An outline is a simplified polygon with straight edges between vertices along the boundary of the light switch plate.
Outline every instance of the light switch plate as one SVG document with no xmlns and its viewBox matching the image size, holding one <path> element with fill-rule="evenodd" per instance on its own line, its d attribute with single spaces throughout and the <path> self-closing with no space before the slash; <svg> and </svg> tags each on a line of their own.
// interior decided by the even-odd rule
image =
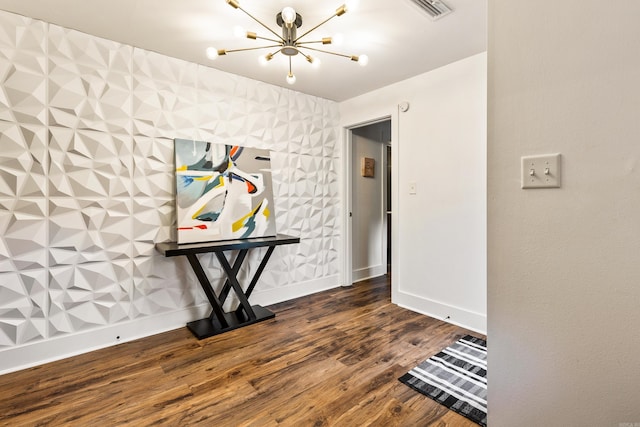
<svg viewBox="0 0 640 427">
<path fill-rule="evenodd" d="M 561 183 L 561 155 L 559 154 L 552 154 L 532 156 L 526 156 L 521 158 L 521 181 L 522 189 L 553 188 L 559 188 Z"/>
<path fill-rule="evenodd" d="M 414 195 L 417 194 L 417 186 L 416 182 L 410 182 L 409 185 L 409 193 L 410 195 Z"/>
</svg>

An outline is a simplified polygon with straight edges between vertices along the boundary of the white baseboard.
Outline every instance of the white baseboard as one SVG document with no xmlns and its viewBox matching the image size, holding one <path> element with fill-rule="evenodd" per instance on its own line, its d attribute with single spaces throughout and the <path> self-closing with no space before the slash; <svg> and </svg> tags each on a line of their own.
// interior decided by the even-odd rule
<svg viewBox="0 0 640 427">
<path fill-rule="evenodd" d="M 364 280 L 385 275 L 387 272 L 387 264 L 383 265 L 371 266 L 354 270 L 352 274 L 352 279 L 354 283 Z"/>
<path fill-rule="evenodd" d="M 209 305 L 200 305 L 176 311 L 151 316 L 107 326 L 27 344 L 6 349 L 0 352 L 0 375 L 59 360 L 81 354 L 112 346 L 183 327 L 190 321 L 196 320 L 207 316 L 210 310 Z"/>
<path fill-rule="evenodd" d="M 470 311 L 457 307 L 449 305 L 405 292 L 399 291 L 396 300 L 392 302 L 404 308 L 468 329 L 481 334 L 486 335 L 487 325 L 487 319 L 486 315 Z"/>
<path fill-rule="evenodd" d="M 0 375 L 20 370 L 131 341 L 175 329 L 184 327 L 188 322 L 206 317 L 211 312 L 211 307 L 207 303 L 181 310 L 155 315 L 68 335 L 9 348 L 0 351 Z M 332 276 L 278 288 L 255 292 L 250 299 L 251 304 L 268 305 L 308 295 L 325 290 L 339 287 L 339 276 Z"/>
</svg>

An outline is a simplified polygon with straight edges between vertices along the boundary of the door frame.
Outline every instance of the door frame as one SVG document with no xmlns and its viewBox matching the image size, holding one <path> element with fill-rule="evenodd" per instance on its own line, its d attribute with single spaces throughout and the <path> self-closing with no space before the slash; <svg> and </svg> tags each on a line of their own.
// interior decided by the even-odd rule
<svg viewBox="0 0 640 427">
<path fill-rule="evenodd" d="M 391 121 L 391 156 L 392 160 L 391 183 L 391 259 L 391 284 L 392 302 L 396 300 L 396 296 L 398 292 L 399 275 L 398 264 L 400 252 L 398 242 L 398 220 L 400 211 L 399 200 L 399 154 L 400 150 L 399 143 L 399 121 L 398 106 L 396 105 L 386 112 L 356 121 L 348 122 L 342 126 L 342 145 L 341 149 L 342 165 L 342 190 L 341 202 L 342 210 L 341 219 L 342 241 L 341 250 L 342 254 L 341 279 L 342 286 L 353 286 L 353 261 L 352 252 L 353 248 L 352 233 L 352 226 L 350 214 L 352 210 L 352 146 L 353 142 L 352 133 L 353 129 L 389 120 Z"/>
</svg>

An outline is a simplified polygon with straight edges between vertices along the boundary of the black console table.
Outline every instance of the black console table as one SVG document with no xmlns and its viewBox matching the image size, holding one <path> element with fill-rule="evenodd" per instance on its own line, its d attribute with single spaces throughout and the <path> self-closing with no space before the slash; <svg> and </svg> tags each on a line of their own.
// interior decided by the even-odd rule
<svg viewBox="0 0 640 427">
<path fill-rule="evenodd" d="M 158 243 L 155 248 L 166 257 L 186 256 L 212 307 L 212 311 L 209 317 L 188 323 L 186 327 L 199 339 L 205 338 L 269 319 L 274 318 L 275 314 L 259 305 L 251 306 L 248 300 L 276 246 L 299 243 L 299 238 L 279 234 L 273 237 L 255 238 L 243 240 L 235 240 L 189 244 L 179 244 L 172 242 Z M 214 252 L 226 275 L 225 283 L 217 296 L 196 254 Z M 237 278 L 238 272 L 250 248 L 269 247 L 246 290 L 242 288 Z M 231 290 L 235 291 L 240 303 L 237 309 L 231 312 L 224 312 L 223 306 Z M 232 266 L 224 253 L 224 251 L 240 250 Z"/>
</svg>

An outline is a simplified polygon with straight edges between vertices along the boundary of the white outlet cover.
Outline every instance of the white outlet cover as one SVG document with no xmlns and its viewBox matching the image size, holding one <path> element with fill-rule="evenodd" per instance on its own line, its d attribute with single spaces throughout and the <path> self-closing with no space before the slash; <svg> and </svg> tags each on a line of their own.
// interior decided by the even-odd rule
<svg viewBox="0 0 640 427">
<path fill-rule="evenodd" d="M 521 158 L 521 189 L 551 188 L 560 188 L 561 184 L 561 155 L 558 153 L 532 156 L 525 156 Z"/>
</svg>

